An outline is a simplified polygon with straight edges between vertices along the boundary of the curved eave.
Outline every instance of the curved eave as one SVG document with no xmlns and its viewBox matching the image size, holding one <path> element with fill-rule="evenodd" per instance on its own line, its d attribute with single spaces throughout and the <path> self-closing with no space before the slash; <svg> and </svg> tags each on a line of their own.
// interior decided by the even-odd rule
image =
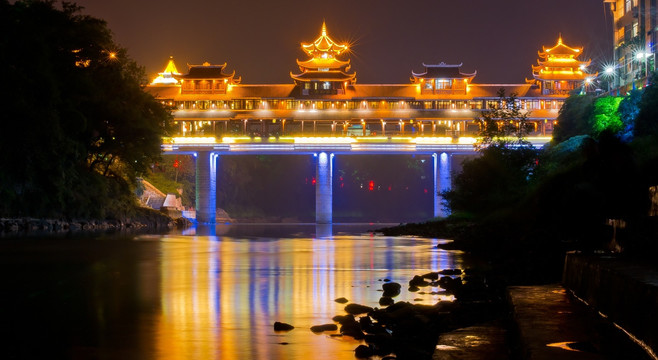
<svg viewBox="0 0 658 360">
<path fill-rule="evenodd" d="M 558 44 L 551 48 L 549 48 L 543 47 L 543 53 L 546 54 L 567 54 L 580 55 L 582 52 L 583 48 L 573 48 L 566 45 L 561 42 L 558 42 Z"/>
<path fill-rule="evenodd" d="M 191 77 L 187 75 L 189 74 L 181 75 L 175 75 L 172 77 L 178 80 L 204 80 L 225 79 L 230 79 L 234 78 L 235 74 L 235 70 L 234 70 L 229 74 L 221 73 L 219 76 L 215 77 Z"/>
<path fill-rule="evenodd" d="M 470 74 L 460 73 L 461 77 L 442 77 L 439 79 L 469 79 L 469 82 L 476 76 L 477 72 L 476 70 L 475 72 Z M 427 77 L 427 72 L 423 73 L 416 73 L 412 70 L 412 75 L 414 78 L 421 79 L 434 79 L 438 77 L 428 76 Z"/>
<path fill-rule="evenodd" d="M 328 59 L 321 59 L 314 58 L 304 61 L 296 60 L 298 66 L 305 68 L 321 68 L 338 69 L 349 66 L 351 62 L 349 58 L 347 61 L 342 61 L 338 59 L 334 58 Z"/>
<path fill-rule="evenodd" d="M 227 65 L 227 62 L 226 62 L 222 64 L 210 64 L 206 62 L 207 63 L 197 65 L 195 64 L 187 64 L 188 68 L 189 69 L 193 67 L 197 67 L 201 68 L 208 67 L 219 67 L 223 70 Z"/>
<path fill-rule="evenodd" d="M 537 80 L 544 81 L 584 81 L 589 78 L 594 78 L 598 76 L 598 72 L 594 74 L 573 74 L 569 75 L 565 74 L 540 73 L 533 73 L 533 77 Z"/>
<path fill-rule="evenodd" d="M 425 64 L 423 61 L 422 65 L 426 68 L 439 67 L 447 67 L 452 68 L 456 67 L 458 68 L 464 65 L 462 64 L 464 63 L 456 64 L 446 64 L 442 62 L 443 63 L 437 64 Z"/>
<path fill-rule="evenodd" d="M 308 73 L 308 72 L 300 74 L 294 74 L 290 72 L 290 77 L 296 81 L 304 82 L 317 81 L 340 82 L 344 82 L 346 81 L 351 82 L 355 82 L 356 78 L 356 73 L 348 74 L 341 72 L 338 74 L 343 76 L 341 77 L 336 77 L 308 76 L 311 75 L 324 75 L 323 72 L 318 72 Z"/>
</svg>

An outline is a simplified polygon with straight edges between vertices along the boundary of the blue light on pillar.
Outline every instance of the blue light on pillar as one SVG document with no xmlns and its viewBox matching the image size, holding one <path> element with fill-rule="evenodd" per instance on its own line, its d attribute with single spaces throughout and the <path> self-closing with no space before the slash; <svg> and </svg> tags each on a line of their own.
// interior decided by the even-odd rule
<svg viewBox="0 0 658 360">
<path fill-rule="evenodd" d="M 442 204 L 443 198 L 440 193 L 451 189 L 451 156 L 444 152 L 437 156 L 437 153 L 433 154 L 434 188 L 434 217 L 445 217 L 450 214 L 443 208 Z"/>
<path fill-rule="evenodd" d="M 217 170 L 216 166 L 218 155 L 211 152 L 204 151 L 196 153 L 196 219 L 198 223 L 214 224 L 216 220 L 216 182 Z"/>
<path fill-rule="evenodd" d="M 333 154 L 327 154 L 325 151 L 317 154 L 316 180 L 316 222 L 322 224 L 327 224 L 332 222 L 332 164 Z"/>
</svg>

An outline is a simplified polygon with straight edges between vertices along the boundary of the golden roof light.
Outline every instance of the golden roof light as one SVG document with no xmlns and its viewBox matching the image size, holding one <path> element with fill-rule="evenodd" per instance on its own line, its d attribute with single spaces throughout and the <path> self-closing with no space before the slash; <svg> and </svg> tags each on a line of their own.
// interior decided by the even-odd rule
<svg viewBox="0 0 658 360">
<path fill-rule="evenodd" d="M 328 37 L 326 25 L 324 21 L 322 25 L 321 35 L 313 43 L 301 43 L 302 50 L 312 57 L 304 61 L 296 60 L 301 72 L 297 74 L 290 73 L 291 77 L 298 83 L 319 82 L 331 83 L 332 90 L 336 86 L 345 87 L 356 81 L 356 73 L 350 73 L 350 60 L 343 61 L 336 57 L 344 52 L 349 48 L 346 44 L 338 44 Z"/>
<path fill-rule="evenodd" d="M 526 81 L 532 83 L 536 83 L 540 85 L 544 88 L 548 87 L 546 91 L 567 91 L 572 90 L 580 86 L 588 79 L 594 79 L 599 73 L 589 73 L 586 71 L 592 60 L 581 61 L 577 58 L 582 54 L 583 48 L 570 47 L 564 43 L 560 34 L 556 45 L 550 48 L 544 46 L 542 51 L 538 53 L 540 59 L 537 60 L 538 65 L 533 65 L 532 68 L 534 79 Z"/>
<path fill-rule="evenodd" d="M 151 85 L 174 85 L 178 84 L 178 80 L 173 76 L 177 76 L 182 75 L 178 71 L 176 67 L 172 56 L 170 56 L 169 60 L 165 69 L 163 72 L 159 73 L 159 76 L 154 79 L 151 83 Z"/>
<path fill-rule="evenodd" d="M 321 32 L 321 34 L 314 42 L 310 43 L 302 43 L 302 49 L 309 55 L 314 57 L 327 58 L 332 58 L 348 50 L 348 46 L 345 44 L 338 44 L 328 37 L 327 32 L 326 23 L 323 21 Z"/>
</svg>

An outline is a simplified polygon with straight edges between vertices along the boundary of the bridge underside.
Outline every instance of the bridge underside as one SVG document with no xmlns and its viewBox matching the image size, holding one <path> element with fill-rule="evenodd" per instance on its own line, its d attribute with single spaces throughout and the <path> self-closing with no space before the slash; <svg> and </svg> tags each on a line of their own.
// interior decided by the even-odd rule
<svg viewBox="0 0 658 360">
<path fill-rule="evenodd" d="M 373 154 L 382 155 L 431 154 L 433 161 L 433 213 L 435 217 L 443 217 L 448 215 L 443 208 L 441 193 L 451 188 L 452 155 L 477 154 L 472 141 L 462 138 L 369 138 L 365 141 L 358 138 L 335 137 L 331 138 L 282 138 L 274 141 L 258 139 L 223 139 L 222 143 L 213 138 L 197 138 L 191 144 L 192 138 L 183 138 L 180 142 L 172 141 L 162 146 L 163 154 L 194 154 L 196 158 L 196 194 L 197 222 L 202 223 L 216 223 L 216 205 L 217 183 L 217 161 L 220 156 L 241 155 L 294 155 L 304 154 L 312 156 L 316 159 L 316 222 L 322 224 L 331 223 L 333 216 L 333 160 L 335 155 L 364 155 Z M 540 146 L 549 141 L 548 137 L 530 139 L 535 146 Z"/>
</svg>

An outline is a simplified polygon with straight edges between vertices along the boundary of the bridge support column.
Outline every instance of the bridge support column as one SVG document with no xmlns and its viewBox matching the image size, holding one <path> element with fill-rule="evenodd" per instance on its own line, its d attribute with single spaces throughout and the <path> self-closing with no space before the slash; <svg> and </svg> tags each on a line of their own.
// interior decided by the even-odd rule
<svg viewBox="0 0 658 360">
<path fill-rule="evenodd" d="M 434 217 L 445 217 L 449 215 L 448 211 L 443 209 L 442 200 L 443 202 L 443 196 L 441 196 L 441 192 L 446 191 L 451 189 L 451 158 L 452 156 L 444 152 L 439 154 L 435 153 L 431 156 L 433 157 L 434 185 Z"/>
<path fill-rule="evenodd" d="M 329 154 L 325 152 L 317 153 L 316 178 L 316 223 L 321 224 L 327 224 L 332 223 L 332 166 L 333 154 Z"/>
<path fill-rule="evenodd" d="M 218 155 L 208 151 L 201 151 L 197 153 L 196 162 L 196 219 L 198 223 L 203 223 L 214 224 L 216 220 L 216 185 L 217 169 L 216 167 Z"/>
</svg>

